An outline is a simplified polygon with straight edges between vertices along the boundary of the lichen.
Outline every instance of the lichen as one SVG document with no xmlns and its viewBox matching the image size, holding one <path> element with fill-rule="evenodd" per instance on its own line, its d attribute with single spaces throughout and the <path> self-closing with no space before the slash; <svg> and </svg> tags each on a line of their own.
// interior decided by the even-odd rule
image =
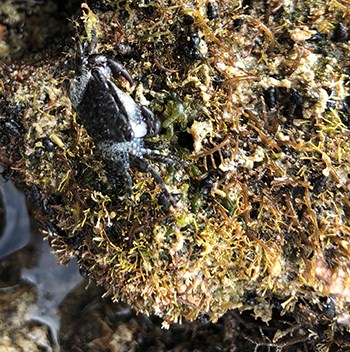
<svg viewBox="0 0 350 352">
<path fill-rule="evenodd" d="M 117 1 L 108 12 L 93 11 L 84 3 L 82 17 L 76 21 L 79 41 L 90 41 L 93 29 L 98 39 L 97 51 L 118 59 L 136 79 L 136 88 L 129 93 L 156 112 L 163 122 L 163 132 L 149 141 L 175 160 L 172 167 L 154 164 L 172 193 L 181 196 L 176 207 L 169 207 L 162 201 L 160 186 L 149 176 L 131 169 L 134 185 L 132 198 L 126 195 L 113 167 L 103 162 L 83 126 L 78 125 L 65 88 L 73 76 L 74 46 L 56 63 L 46 62 L 32 74 L 29 69 L 7 74 L 13 95 L 5 95 L 7 103 L 24 103 L 23 122 L 25 131 L 22 156 L 12 162 L 25 183 L 39 187 L 47 203 L 45 213 L 39 217 L 51 246 L 63 263 L 75 256 L 90 279 L 105 287 L 107 296 L 127 302 L 138 311 L 163 317 L 164 325 L 205 315 L 215 322 L 228 310 L 239 307 L 241 311 L 250 309 L 265 322 L 271 319 L 273 309 L 270 298 L 275 297 L 282 301 L 282 312 L 293 311 L 299 301 L 320 302 L 329 295 L 336 297 L 335 320 L 349 328 L 349 322 L 344 315 L 349 308 L 349 243 L 350 225 L 349 180 L 350 170 L 349 115 L 346 65 L 350 55 L 349 43 L 334 38 L 334 29 L 339 22 L 349 24 L 349 12 L 342 3 L 333 1 L 265 3 L 256 1 L 253 6 L 227 1 L 215 2 L 219 18 L 208 19 L 206 1 L 155 1 L 142 3 L 131 1 Z M 48 137 L 57 147 L 47 150 L 41 141 Z M 254 308 L 248 303 L 247 297 L 252 295 L 260 302 Z M 11 160 L 11 151 L 3 144 L 2 149 Z M 68 62 L 72 70 L 67 73 Z"/>
</svg>

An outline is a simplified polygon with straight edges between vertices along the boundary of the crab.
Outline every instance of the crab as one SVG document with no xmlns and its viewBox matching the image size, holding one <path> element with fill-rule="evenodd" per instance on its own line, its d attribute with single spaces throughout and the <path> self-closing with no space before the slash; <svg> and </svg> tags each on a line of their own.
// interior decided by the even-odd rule
<svg viewBox="0 0 350 352">
<path fill-rule="evenodd" d="M 144 139 L 158 134 L 160 130 L 160 122 L 148 108 L 135 102 L 131 96 L 123 91 L 113 82 L 112 78 L 124 77 L 130 84 L 134 84 L 131 76 L 122 64 L 101 54 L 94 53 L 94 44 L 84 45 L 78 42 L 76 58 L 76 74 L 70 85 L 70 100 L 77 113 L 77 121 L 84 126 L 100 152 L 103 159 L 116 165 L 117 170 L 125 180 L 127 189 L 132 195 L 132 180 L 129 170 L 131 166 L 143 172 L 150 173 L 161 188 L 170 204 L 175 205 L 175 201 L 157 170 L 145 159 L 171 164 L 172 160 L 153 149 L 145 148 Z"/>
</svg>

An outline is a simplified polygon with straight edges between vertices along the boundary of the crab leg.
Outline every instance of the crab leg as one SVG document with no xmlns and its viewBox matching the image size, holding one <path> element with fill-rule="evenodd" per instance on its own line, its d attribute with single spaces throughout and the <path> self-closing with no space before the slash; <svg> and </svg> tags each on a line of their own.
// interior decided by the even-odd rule
<svg viewBox="0 0 350 352">
<path fill-rule="evenodd" d="M 176 206 L 176 201 L 172 196 L 169 191 L 162 178 L 156 170 L 148 163 L 141 158 L 137 156 L 133 155 L 132 158 L 135 163 L 140 170 L 144 172 L 148 172 L 152 175 L 154 179 L 159 185 L 163 191 L 166 197 L 169 201 L 171 205 Z"/>
</svg>

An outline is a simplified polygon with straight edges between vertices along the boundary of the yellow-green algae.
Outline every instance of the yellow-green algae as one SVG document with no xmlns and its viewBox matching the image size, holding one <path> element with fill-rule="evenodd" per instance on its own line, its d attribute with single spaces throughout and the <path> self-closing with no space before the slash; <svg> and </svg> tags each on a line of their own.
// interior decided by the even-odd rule
<svg viewBox="0 0 350 352">
<path fill-rule="evenodd" d="M 146 6 L 137 1 L 110 1 L 116 10 L 93 13 L 85 3 L 83 17 L 76 20 L 80 41 L 90 41 L 92 29 L 96 31 L 98 40 L 97 51 L 115 57 L 129 57 L 123 63 L 138 83 L 133 91 L 124 81 L 118 83 L 141 103 L 158 113 L 163 122 L 164 133 L 152 140 L 177 161 L 172 168 L 155 164 L 172 193 L 182 194 L 177 207 L 165 208 L 159 200 L 160 188 L 150 176 L 133 169 L 134 197 L 125 196 L 113 170 L 101 160 L 84 128 L 78 124 L 68 96 L 67 87 L 75 72 L 67 72 L 68 63 L 74 61 L 74 48 L 57 62 L 47 61 L 39 67 L 9 71 L 3 81 L 3 91 L 7 104 L 24 104 L 25 139 L 21 158 L 11 158 L 12 149 L 2 141 L 1 150 L 5 160 L 13 160 L 13 169 L 22 174 L 25 184 L 38 186 L 52 208 L 40 217 L 43 227 L 47 226 L 50 245 L 63 263 L 75 257 L 89 277 L 106 288 L 106 296 L 127 302 L 138 311 L 163 317 L 164 325 L 207 314 L 214 322 L 231 308 L 252 309 L 245 298 L 252 293 L 260 303 L 254 306 L 255 316 L 269 322 L 272 312 L 269 299 L 273 296 L 283 301 L 282 311 L 293 311 L 298 299 L 322 305 L 318 298 L 332 294 L 336 302 L 336 321 L 349 328 L 350 277 L 349 272 L 350 229 L 349 220 L 350 131 L 340 111 L 340 105 L 348 94 L 347 77 L 344 70 L 349 61 L 349 43 L 330 40 L 339 21 L 349 26 L 350 16 L 346 1 L 282 2 L 254 2 L 254 6 L 236 1 L 222 1 L 215 3 L 220 17 L 208 20 L 207 1 L 150 1 Z M 196 32 L 201 39 L 198 51 L 201 58 L 185 57 L 192 32 Z M 56 145 L 55 150 L 45 150 L 41 139 L 49 137 Z M 193 149 L 180 144 L 179 131 L 192 141 Z M 266 96 L 268 89 L 281 95 L 274 105 Z M 194 24 L 184 24 L 184 16 L 191 16 Z M 202 186 L 211 178 L 207 195 Z"/>
</svg>

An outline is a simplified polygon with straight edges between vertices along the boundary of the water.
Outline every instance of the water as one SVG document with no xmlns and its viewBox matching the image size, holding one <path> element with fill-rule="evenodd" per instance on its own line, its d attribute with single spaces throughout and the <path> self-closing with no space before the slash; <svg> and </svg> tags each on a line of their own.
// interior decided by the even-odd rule
<svg viewBox="0 0 350 352">
<path fill-rule="evenodd" d="M 12 253 L 24 247 L 30 241 L 30 221 L 25 200 L 23 193 L 19 192 L 13 184 L 12 181 L 7 181 L 0 175 L 0 194 L 3 212 L 2 221 L 2 232 L 0 238 L 0 260 Z"/>
<path fill-rule="evenodd" d="M 75 261 L 71 261 L 67 266 L 59 265 L 57 258 L 51 253 L 49 245 L 36 230 L 31 229 L 31 223 L 24 195 L 14 185 L 11 181 L 7 181 L 0 175 L 0 194 L 1 198 L 0 207 L 0 259 L 3 265 L 0 269 L 0 299 L 8 295 L 9 290 L 16 292 L 23 290 L 27 285 L 33 289 L 38 300 L 33 304 L 28 303 L 28 309 L 25 317 L 18 317 L 31 322 L 35 322 L 47 326 L 53 346 L 46 346 L 48 351 L 59 351 L 59 340 L 58 336 L 61 319 L 59 309 L 67 294 L 83 281 Z M 10 305 L 13 299 L 8 299 Z"/>
</svg>

